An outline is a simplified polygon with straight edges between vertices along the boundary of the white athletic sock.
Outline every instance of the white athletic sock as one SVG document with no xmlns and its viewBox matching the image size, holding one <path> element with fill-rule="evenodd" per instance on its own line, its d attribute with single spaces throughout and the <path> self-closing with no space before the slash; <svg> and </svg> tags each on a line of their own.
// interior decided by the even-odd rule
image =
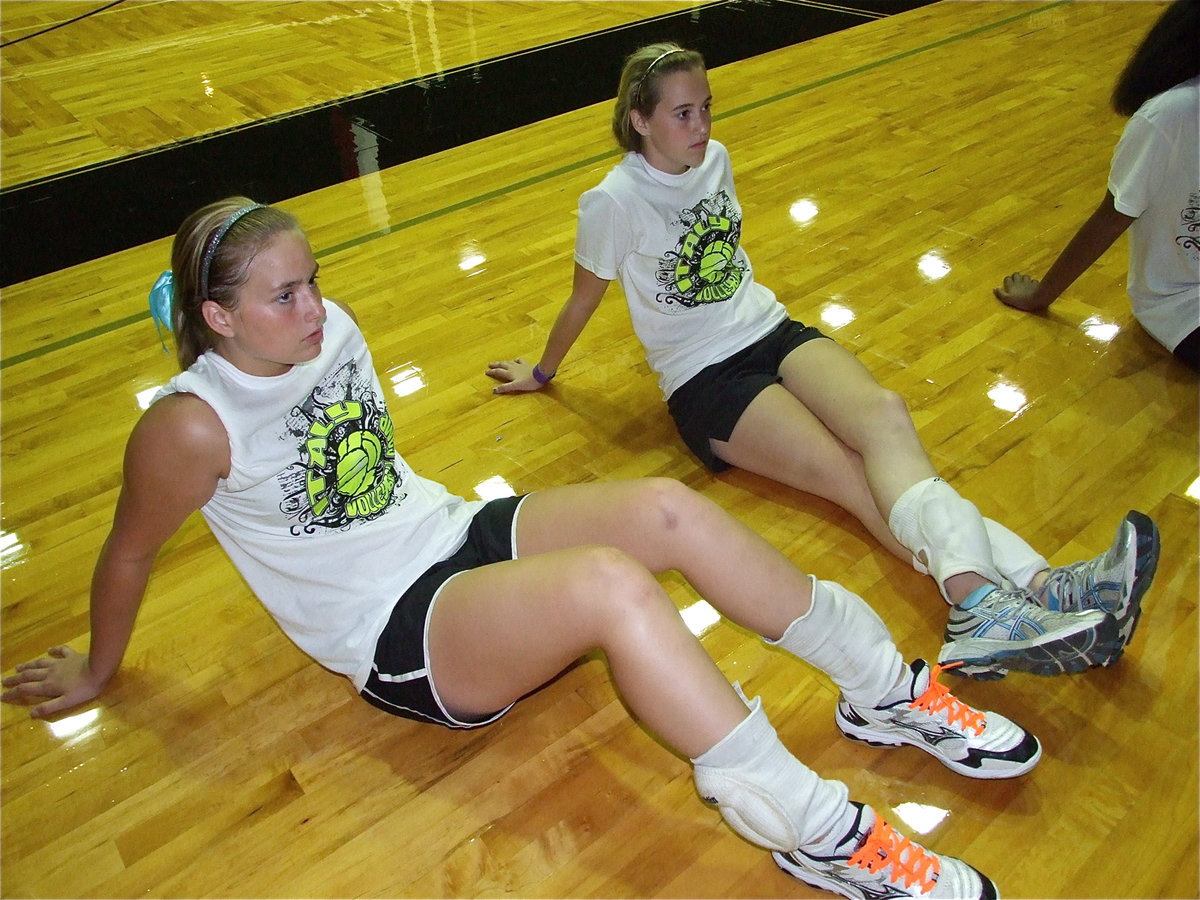
<svg viewBox="0 0 1200 900">
<path fill-rule="evenodd" d="M 1037 574 L 1050 568 L 1048 561 L 1035 550 L 1021 537 L 1002 525 L 985 517 L 983 521 L 987 532 L 994 562 L 997 568 L 1013 587 L 1028 588 L 1033 579 Z"/>
<path fill-rule="evenodd" d="M 972 572 L 997 585 L 1005 580 L 995 565 L 987 529 L 978 509 L 941 478 L 933 477 L 917 483 L 904 492 L 890 511 L 888 523 L 893 535 L 914 555 L 914 568 L 933 577 L 944 597 L 949 601 L 944 582 L 954 575 Z"/>
<path fill-rule="evenodd" d="M 848 802 L 848 789 L 841 782 L 822 779 L 784 748 L 762 708 L 760 697 L 748 702 L 738 685 L 733 685 L 751 712 L 741 723 L 709 750 L 692 760 L 697 790 L 706 802 L 716 804 L 726 822 L 740 835 L 762 847 L 785 852 L 826 842 L 832 837 L 846 833 L 855 811 Z"/>
<path fill-rule="evenodd" d="M 812 606 L 808 612 L 791 623 L 777 642 L 764 638 L 768 644 L 778 646 L 824 671 L 853 705 L 876 707 L 887 694 L 908 676 L 908 669 L 883 621 L 865 601 L 836 582 L 820 580 L 812 575 Z"/>
</svg>

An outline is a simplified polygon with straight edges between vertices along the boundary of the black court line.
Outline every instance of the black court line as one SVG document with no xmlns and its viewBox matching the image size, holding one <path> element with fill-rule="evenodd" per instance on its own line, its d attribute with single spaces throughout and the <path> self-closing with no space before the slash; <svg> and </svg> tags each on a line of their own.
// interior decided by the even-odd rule
<svg viewBox="0 0 1200 900">
<path fill-rule="evenodd" d="M 168 236 L 191 211 L 223 195 L 244 194 L 262 202 L 275 203 L 608 99 L 613 95 L 624 56 L 637 47 L 656 40 L 673 40 L 703 53 L 709 66 L 716 67 L 928 4 L 929 0 L 720 0 L 714 3 L 490 59 L 137 154 L 0 189 L 0 226 L 3 230 L 0 285 L 11 285 Z"/>
</svg>

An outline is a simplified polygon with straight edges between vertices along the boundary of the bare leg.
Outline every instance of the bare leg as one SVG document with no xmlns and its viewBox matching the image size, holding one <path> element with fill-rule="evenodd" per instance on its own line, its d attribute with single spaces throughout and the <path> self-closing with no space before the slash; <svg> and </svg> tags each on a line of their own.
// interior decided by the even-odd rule
<svg viewBox="0 0 1200 900">
<path fill-rule="evenodd" d="M 760 393 L 742 414 L 728 442 L 710 441 L 715 455 L 732 465 L 829 500 L 854 515 L 887 550 L 907 563 L 913 556 L 895 539 L 878 507 L 868 484 L 862 457 L 838 438 L 792 394 L 780 385 L 773 385 Z"/>
<path fill-rule="evenodd" d="M 435 605 L 430 627 L 430 665 L 440 696 L 456 713 L 481 714 L 495 710 L 541 685 L 582 653 L 598 646 L 607 653 L 619 690 L 639 718 L 681 752 L 697 757 L 746 717 L 746 709 L 681 618 L 652 573 L 676 568 L 721 614 L 773 641 L 789 632 L 816 647 L 796 654 L 821 666 L 837 683 L 880 696 L 894 685 L 897 651 L 881 622 L 876 640 L 860 634 L 824 636 L 830 624 L 793 626 L 813 608 L 811 580 L 766 541 L 705 498 L 669 478 L 558 487 L 527 497 L 517 522 L 518 560 L 464 573 L 447 584 Z M 859 598 L 848 595 L 864 616 L 876 618 Z"/>
<path fill-rule="evenodd" d="M 780 367 L 784 387 L 792 394 L 835 435 L 860 454 L 869 488 L 884 521 L 897 500 L 911 485 L 937 474 L 918 436 L 903 398 L 881 386 L 859 360 L 833 341 L 814 340 L 800 346 L 787 356 Z"/>
<path fill-rule="evenodd" d="M 742 414 L 728 442 L 710 441 L 715 454 L 730 464 L 832 501 L 855 516 L 883 547 L 907 563 L 914 555 L 897 540 L 884 516 L 891 508 L 880 507 L 870 487 L 863 457 L 834 434 L 798 397 L 782 385 L 774 385 L 761 392 Z M 985 519 L 986 531 L 998 569 L 1018 585 L 1036 590 L 1045 576 L 1047 565 L 1037 552 L 1011 531 Z M 908 456 L 920 452 L 915 465 L 909 468 L 911 474 L 934 471 L 922 447 L 915 451 L 911 444 L 915 434 L 907 410 L 895 402 L 900 398 L 893 394 L 882 402 L 890 414 L 903 417 L 900 433 L 907 436 L 902 442 Z M 947 578 L 948 593 L 958 601 L 987 580 L 973 572 Z M 884 390 L 871 378 L 872 393 Z M 856 359 L 854 369 L 862 369 Z"/>
<path fill-rule="evenodd" d="M 448 582 L 433 609 L 429 637 L 430 674 L 442 700 L 456 715 L 482 715 L 500 708 L 547 682 L 576 658 L 596 647 L 605 651 L 617 688 L 637 718 L 677 751 L 691 758 L 701 755 L 731 731 L 748 715 L 746 706 L 681 619 L 673 603 L 650 573 L 633 558 L 612 548 L 587 547 L 544 554 L 465 572 Z"/>
<path fill-rule="evenodd" d="M 784 387 L 837 437 L 860 455 L 867 484 L 880 516 L 886 521 L 898 499 L 912 486 L 938 474 L 922 444 L 902 396 L 881 386 L 861 362 L 834 341 L 815 340 L 799 346 L 787 356 L 779 368 Z M 964 572 L 947 577 L 941 586 L 951 603 L 960 603 L 976 588 L 990 582 L 978 572 Z M 986 531 L 980 517 L 976 544 L 987 555 L 988 542 Z"/>
<path fill-rule="evenodd" d="M 518 523 L 518 549 L 522 556 L 587 544 L 601 543 L 625 551 L 653 574 L 677 569 L 714 608 L 732 621 L 770 639 L 776 639 L 811 606 L 811 587 L 808 577 L 766 540 L 708 499 L 673 480 L 652 478 L 621 482 L 564 486 L 538 492 L 526 499 Z"/>
<path fill-rule="evenodd" d="M 745 701 L 730 685 L 686 626 L 652 572 L 676 568 L 722 612 L 765 635 L 782 636 L 781 645 L 811 642 L 822 667 L 840 684 L 843 679 L 881 696 L 896 685 L 895 669 L 904 667 L 885 627 L 860 599 L 824 581 L 814 606 L 811 582 L 770 545 L 706 499 L 668 478 L 554 488 L 526 498 L 517 521 L 517 559 L 463 573 L 447 582 L 432 610 L 429 638 L 430 674 L 443 702 L 455 713 L 481 715 L 503 706 L 541 685 L 583 652 L 599 646 L 607 655 L 617 688 L 637 718 L 693 763 L 698 789 L 744 837 L 775 849 L 820 844 L 845 833 L 857 807 L 848 804 L 845 785 L 822 780 L 785 750 L 757 701 Z M 860 632 L 875 630 L 874 639 L 859 639 Z"/>
</svg>

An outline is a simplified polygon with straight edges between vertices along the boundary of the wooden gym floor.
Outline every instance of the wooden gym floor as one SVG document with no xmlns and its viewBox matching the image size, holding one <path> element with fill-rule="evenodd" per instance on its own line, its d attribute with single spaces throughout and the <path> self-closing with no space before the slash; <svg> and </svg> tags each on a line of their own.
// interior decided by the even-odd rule
<svg viewBox="0 0 1200 900">
<path fill-rule="evenodd" d="M 950 683 L 965 700 L 1011 716 L 1041 737 L 1046 756 L 1028 777 L 994 784 L 963 779 L 915 749 L 885 751 L 847 742 L 835 731 L 831 683 L 725 622 L 696 627 L 721 668 L 764 702 L 785 743 L 824 776 L 838 778 L 907 833 L 990 874 L 1006 897 L 1196 897 L 1200 892 L 1197 841 L 1197 381 L 1136 326 L 1123 291 L 1127 249 L 1123 239 L 1045 316 L 1021 315 L 994 302 L 989 289 L 1014 268 L 1040 273 L 1102 196 L 1112 148 L 1124 123 L 1105 106 L 1115 76 L 1162 3 L 945 2 L 906 10 L 712 68 L 717 137 L 731 148 L 755 268 L 798 318 L 821 324 L 905 398 L 939 470 L 988 515 L 1015 529 L 1057 564 L 1102 553 L 1126 509 L 1149 512 L 1162 528 L 1162 559 L 1134 642 L 1117 666 L 1070 677 Z M 3 897 L 310 897 L 391 896 L 824 897 L 779 874 L 767 854 L 734 836 L 696 797 L 688 767 L 628 718 L 600 658 L 585 659 L 494 726 L 461 734 L 383 716 L 293 647 L 256 603 L 197 515 L 162 551 L 123 670 L 101 700 L 49 724 L 7 705 L 0 716 Z M 489 358 L 537 353 L 569 285 L 576 199 L 614 163 L 607 99 L 280 200 L 306 223 L 328 293 L 355 306 L 391 399 L 398 446 L 417 470 L 470 497 L 578 481 L 673 475 L 727 507 L 806 569 L 843 582 L 878 608 L 907 656 L 936 656 L 947 609 L 931 583 L 876 546 L 862 528 L 829 504 L 739 472 L 713 477 L 689 456 L 674 434 L 615 287 L 548 391 L 528 397 L 494 397 L 482 369 Z M 2 194 L 85 170 L 117 176 L 130 157 L 419 78 L 435 88 L 443 72 L 609 32 L 706 4 L 598 2 L 119 3 L 3 2 Z M 145 313 L 146 294 L 169 255 L 167 234 L 5 285 L 0 305 L 3 670 L 60 642 L 87 649 L 87 582 L 119 489 L 121 448 L 146 396 L 174 372 Z M 132 233 L 147 210 L 124 209 L 115 179 L 110 201 L 86 203 L 39 252 L 51 259 L 122 211 Z M 662 579 L 690 622 L 705 608 L 679 577 Z M 317 150 L 300 143 L 262 148 L 288 168 Z M 593 68 L 582 58 L 564 77 L 587 79 Z"/>
</svg>

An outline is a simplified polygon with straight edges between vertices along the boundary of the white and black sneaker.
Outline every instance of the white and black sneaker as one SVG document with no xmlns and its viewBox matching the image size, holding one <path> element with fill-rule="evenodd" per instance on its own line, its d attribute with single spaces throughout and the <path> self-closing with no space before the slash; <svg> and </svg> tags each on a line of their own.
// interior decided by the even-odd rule
<svg viewBox="0 0 1200 900">
<path fill-rule="evenodd" d="M 799 849 L 789 852 L 774 851 L 772 855 L 778 866 L 786 873 L 808 885 L 855 900 L 889 900 L 893 898 L 929 898 L 933 900 L 997 900 L 999 894 L 994 884 L 971 866 L 955 858 L 937 855 L 901 835 L 880 819 L 870 807 L 851 802 L 857 813 L 853 828 L 826 854 Z"/>
<path fill-rule="evenodd" d="M 912 745 L 927 751 L 950 769 L 965 776 L 984 779 L 1001 779 L 1023 775 L 1035 766 L 1041 755 L 1041 747 L 1036 737 L 998 713 L 976 710 L 953 695 L 938 679 L 945 666 L 930 667 L 923 659 L 911 663 L 909 677 L 874 709 L 853 705 L 843 696 L 836 705 L 835 720 L 838 727 L 847 737 L 876 746 Z"/>
</svg>

